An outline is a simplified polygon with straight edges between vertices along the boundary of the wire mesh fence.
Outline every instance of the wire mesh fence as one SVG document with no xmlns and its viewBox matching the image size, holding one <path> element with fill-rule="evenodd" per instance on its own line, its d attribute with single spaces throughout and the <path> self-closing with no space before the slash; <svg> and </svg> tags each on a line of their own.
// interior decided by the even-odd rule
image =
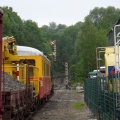
<svg viewBox="0 0 120 120">
<path fill-rule="evenodd" d="M 84 99 L 86 103 L 89 108 L 98 119 L 99 120 L 120 120 L 120 80 L 117 74 L 117 77 L 112 75 L 105 78 L 95 77 L 97 78 L 89 78 L 85 79 L 84 84 L 84 88 L 85 90 L 84 95 Z"/>
</svg>

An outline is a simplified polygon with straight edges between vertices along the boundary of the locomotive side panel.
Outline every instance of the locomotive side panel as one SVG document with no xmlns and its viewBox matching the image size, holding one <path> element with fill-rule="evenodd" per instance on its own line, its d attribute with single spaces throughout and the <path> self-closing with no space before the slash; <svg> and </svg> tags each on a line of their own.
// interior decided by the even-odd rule
<svg viewBox="0 0 120 120">
<path fill-rule="evenodd" d="M 51 74 L 50 69 L 51 65 L 50 61 L 49 61 L 45 58 L 42 56 L 19 56 L 21 62 L 22 61 L 26 60 L 27 64 L 29 64 L 30 76 L 29 75 L 30 79 L 30 83 L 33 84 L 35 92 L 36 97 L 39 93 L 40 95 L 39 94 L 40 99 L 42 99 L 46 98 L 50 95 L 51 87 L 52 89 L 51 84 L 52 86 L 51 81 L 51 77 L 50 72 Z M 21 74 L 21 69 L 20 72 L 20 78 L 22 77 Z M 32 62 L 33 61 L 35 62 Z M 35 64 L 32 64 L 33 63 Z"/>
<path fill-rule="evenodd" d="M 42 75 L 40 79 L 41 81 L 41 89 L 39 90 L 41 90 L 40 94 L 40 98 L 45 98 L 47 100 L 51 94 L 52 82 L 51 80 L 51 76 L 50 72 L 51 74 L 50 67 L 51 69 L 51 65 L 50 61 L 43 57 L 42 58 L 42 68 L 41 75 Z"/>
<path fill-rule="evenodd" d="M 110 75 L 110 71 L 111 71 L 113 67 L 114 69 L 115 63 L 115 59 L 114 48 L 110 47 L 111 48 L 106 48 L 105 53 L 105 66 L 106 76 L 109 76 Z"/>
<path fill-rule="evenodd" d="M 40 64 L 40 57 L 38 56 L 19 56 L 21 65 L 23 63 L 24 63 L 28 65 L 29 67 L 29 76 L 30 84 L 33 85 L 33 89 L 34 91 L 33 92 L 34 96 L 38 96 L 40 91 L 40 80 L 39 80 L 41 68 L 39 67 L 38 66 L 36 61 L 38 61 L 39 66 Z M 19 72 L 20 72 L 19 78 L 20 76 L 20 81 L 24 83 L 24 78 L 26 77 L 23 77 L 24 73 L 24 69 L 21 67 Z"/>
</svg>

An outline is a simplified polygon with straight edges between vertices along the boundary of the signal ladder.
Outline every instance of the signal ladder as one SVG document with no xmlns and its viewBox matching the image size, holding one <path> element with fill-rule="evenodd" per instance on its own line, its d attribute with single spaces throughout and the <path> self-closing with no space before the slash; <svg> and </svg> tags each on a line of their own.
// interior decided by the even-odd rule
<svg viewBox="0 0 120 120">
<path fill-rule="evenodd" d="M 114 46 L 115 60 L 115 82 L 116 86 L 115 84 L 116 90 L 115 89 L 116 92 L 116 112 L 117 110 L 119 114 L 120 110 L 120 32 L 117 31 L 120 30 L 120 25 L 115 25 L 114 28 Z M 116 117 L 117 119 L 117 115 L 116 113 Z"/>
</svg>

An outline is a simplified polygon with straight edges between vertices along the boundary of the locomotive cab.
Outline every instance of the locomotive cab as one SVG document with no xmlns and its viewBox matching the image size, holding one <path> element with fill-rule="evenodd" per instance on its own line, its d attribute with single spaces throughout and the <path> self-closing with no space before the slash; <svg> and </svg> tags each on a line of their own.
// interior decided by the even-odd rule
<svg viewBox="0 0 120 120">
<path fill-rule="evenodd" d="M 2 67 L 2 71 L 4 71 L 6 72 L 15 78 L 18 76 L 17 73 L 17 65 L 19 62 L 19 58 L 17 54 L 16 41 L 14 38 L 15 37 L 4 37 L 2 40 L 2 57 L 3 63 L 4 63 Z M 4 70 L 3 69 L 4 67 Z"/>
</svg>

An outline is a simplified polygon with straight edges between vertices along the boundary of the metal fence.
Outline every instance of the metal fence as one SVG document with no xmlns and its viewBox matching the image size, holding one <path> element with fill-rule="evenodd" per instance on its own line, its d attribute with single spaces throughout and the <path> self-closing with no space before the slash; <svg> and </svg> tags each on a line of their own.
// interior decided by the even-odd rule
<svg viewBox="0 0 120 120">
<path fill-rule="evenodd" d="M 89 78 L 85 79 L 84 84 L 84 88 L 85 90 L 84 95 L 84 99 L 87 105 L 92 112 L 97 118 L 99 120 L 120 120 L 120 78 L 119 80 L 118 75 L 114 76 L 113 75 L 105 78 L 95 77 L 97 78 Z"/>
</svg>

